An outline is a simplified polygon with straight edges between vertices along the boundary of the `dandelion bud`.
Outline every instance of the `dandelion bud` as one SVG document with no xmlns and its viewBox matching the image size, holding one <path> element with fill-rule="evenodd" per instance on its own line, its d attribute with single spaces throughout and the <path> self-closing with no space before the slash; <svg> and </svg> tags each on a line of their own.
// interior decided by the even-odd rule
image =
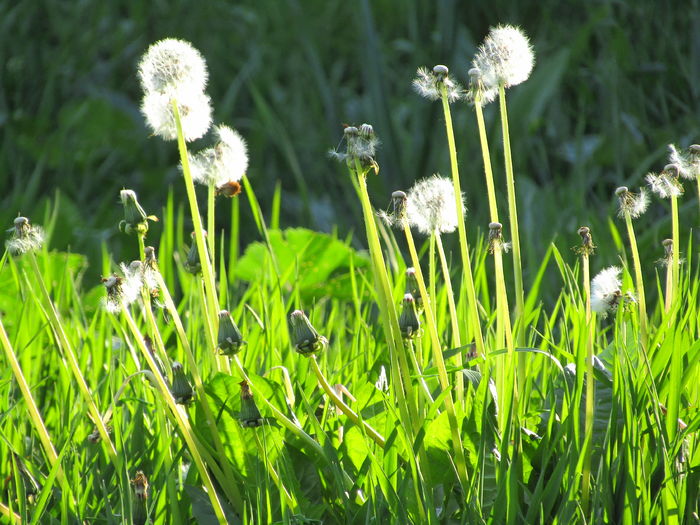
<svg viewBox="0 0 700 525">
<path fill-rule="evenodd" d="M 149 483 L 143 471 L 136 471 L 136 478 L 130 481 L 134 486 L 134 494 L 133 523 L 136 525 L 144 525 L 147 520 L 147 501 L 149 494 Z"/>
<path fill-rule="evenodd" d="M 414 90 L 421 96 L 430 100 L 439 100 L 443 95 L 443 89 L 448 102 L 453 102 L 458 100 L 463 97 L 463 90 L 461 86 L 450 79 L 448 75 L 449 70 L 445 65 L 435 65 L 431 72 L 426 68 L 419 68 L 412 83 Z"/>
<path fill-rule="evenodd" d="M 247 381 L 243 381 L 239 383 L 241 387 L 241 406 L 239 416 L 239 420 L 242 427 L 247 428 L 257 427 L 262 425 L 263 419 L 253 398 L 253 394 Z"/>
<path fill-rule="evenodd" d="M 183 365 L 177 361 L 172 364 L 172 370 L 173 376 L 171 390 L 173 397 L 178 404 L 186 405 L 190 403 L 194 395 L 193 389 L 184 372 Z"/>
<path fill-rule="evenodd" d="M 120 221 L 119 226 L 119 230 L 127 234 L 136 233 L 140 235 L 145 235 L 148 230 L 148 220 L 157 221 L 157 217 L 147 215 L 139 203 L 135 192 L 131 190 L 125 189 L 120 191 L 120 199 L 124 208 L 124 220 Z"/>
<path fill-rule="evenodd" d="M 615 192 L 619 199 L 619 207 L 618 216 L 622 218 L 628 215 L 632 218 L 637 218 L 645 212 L 649 203 L 649 197 L 645 189 L 643 187 L 638 194 L 631 192 L 627 187 L 624 186 L 617 188 Z"/>
<path fill-rule="evenodd" d="M 593 254 L 596 248 L 593 242 L 591 233 L 589 228 L 585 226 L 581 226 L 576 232 L 581 236 L 581 246 L 573 249 L 581 255 L 587 256 Z"/>
<path fill-rule="evenodd" d="M 405 293 L 402 304 L 402 310 L 399 319 L 399 328 L 404 339 L 412 339 L 419 334 L 420 324 L 416 310 L 414 298 L 411 293 Z"/>
<path fill-rule="evenodd" d="M 232 356 L 239 352 L 246 343 L 243 339 L 242 335 L 235 322 L 229 312 L 222 309 L 219 313 L 218 347 L 224 355 Z"/>
<path fill-rule="evenodd" d="M 199 51 L 187 41 L 169 38 L 157 42 L 151 45 L 141 59 L 138 66 L 138 75 L 144 91 L 157 91 L 161 92 L 183 86 L 187 86 L 194 90 L 201 91 L 205 89 L 208 75 L 206 63 Z"/>
<path fill-rule="evenodd" d="M 413 296 L 417 312 L 420 313 L 423 308 L 423 299 L 420 293 L 415 268 L 411 267 L 406 269 L 405 276 L 406 281 L 405 284 L 405 293 Z"/>
<path fill-rule="evenodd" d="M 448 233 L 454 231 L 458 224 L 458 217 L 453 182 L 449 179 L 437 175 L 421 180 L 412 187 L 407 194 L 406 209 L 407 220 L 423 234 L 430 235 L 437 232 L 442 233 Z M 464 196 L 462 194 L 461 203 L 462 209 L 464 212 Z"/>
<path fill-rule="evenodd" d="M 622 295 L 620 275 L 622 271 L 619 267 L 612 266 L 603 270 L 596 275 L 591 282 L 591 309 L 596 312 L 600 313 L 604 316 L 610 311 L 615 311 Z"/>
<path fill-rule="evenodd" d="M 196 242 L 195 237 L 194 231 L 191 235 L 192 241 L 187 256 L 185 263 L 185 268 L 189 273 L 193 274 L 197 274 L 201 272 L 202 267 Z M 207 233 L 203 230 L 204 237 L 207 238 Z M 206 251 L 206 245 L 205 248 Z"/>
<path fill-rule="evenodd" d="M 222 125 L 213 127 L 218 140 L 215 145 L 189 157 L 189 162 L 191 174 L 194 181 L 206 185 L 213 185 L 218 188 L 230 183 L 240 181 L 248 167 L 248 156 L 246 143 L 239 133 L 228 126 Z"/>
<path fill-rule="evenodd" d="M 292 344 L 297 352 L 303 355 L 308 356 L 318 352 L 324 349 L 328 343 L 327 339 L 319 334 L 311 324 L 308 318 L 304 312 L 300 310 L 295 310 L 290 314 L 291 336 Z"/>
<path fill-rule="evenodd" d="M 9 239 L 5 243 L 6 249 L 13 255 L 21 255 L 28 252 L 40 249 L 44 241 L 44 233 L 42 228 L 38 226 L 30 224 L 29 218 L 19 216 L 14 219 L 13 226 L 6 231 L 11 234 Z"/>
<path fill-rule="evenodd" d="M 506 88 L 522 83 L 530 76 L 534 63 L 534 53 L 531 45 L 526 35 L 519 28 L 508 25 L 502 25 L 491 29 L 474 58 L 473 65 L 480 73 L 480 81 L 483 85 L 483 91 L 491 93 L 502 85 Z M 483 97 L 483 102 L 487 102 L 487 97 Z"/>
</svg>

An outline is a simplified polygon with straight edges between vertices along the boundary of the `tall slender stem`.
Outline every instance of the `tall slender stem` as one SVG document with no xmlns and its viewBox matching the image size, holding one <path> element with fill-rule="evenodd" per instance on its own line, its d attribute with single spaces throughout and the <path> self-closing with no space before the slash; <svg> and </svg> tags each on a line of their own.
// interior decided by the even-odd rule
<svg viewBox="0 0 700 525">
<path fill-rule="evenodd" d="M 627 212 L 625 215 L 625 221 L 631 248 L 634 270 L 635 279 L 639 309 L 640 329 L 640 338 L 643 349 L 647 350 L 648 337 L 647 318 L 645 292 L 640 260 L 636 238 L 630 214 Z"/>
<path fill-rule="evenodd" d="M 499 85 L 499 99 L 503 138 L 506 179 L 509 214 L 509 220 L 512 243 L 514 268 L 515 296 L 516 301 L 514 318 L 520 327 L 521 321 L 521 317 L 524 311 L 524 294 L 520 243 L 513 168 L 510 142 L 508 118 L 504 84 Z M 517 344 L 520 344 L 523 334 L 522 327 L 516 331 Z"/>
<path fill-rule="evenodd" d="M 676 299 L 678 291 L 680 267 L 680 263 L 679 250 L 680 246 L 679 229 L 679 221 L 678 198 L 672 194 L 671 198 L 672 216 L 672 238 L 673 242 L 672 249 L 672 300 Z"/>
<path fill-rule="evenodd" d="M 498 218 L 498 213 L 493 174 L 487 137 L 482 106 L 478 99 L 474 104 L 478 127 L 483 161 L 484 163 L 484 170 L 489 204 L 490 218 L 490 222 L 500 222 Z"/>
<path fill-rule="evenodd" d="M 458 219 L 458 230 L 463 272 L 463 278 L 466 283 L 470 317 L 477 350 L 481 355 L 485 355 L 485 347 L 479 317 L 476 290 L 473 279 L 466 232 L 466 228 L 462 203 L 462 195 L 454 134 L 446 87 L 443 83 L 441 87 L 441 95 L 450 159 L 452 180 L 455 192 L 455 197 Z"/>
<path fill-rule="evenodd" d="M 591 308 L 591 299 L 589 254 L 583 250 L 582 255 L 583 281 L 585 300 L 586 338 L 586 398 L 585 411 L 584 454 L 582 470 L 582 504 L 584 515 L 588 512 L 591 482 L 592 439 L 594 411 L 594 402 L 595 390 L 593 373 L 594 341 L 594 323 Z"/>
<path fill-rule="evenodd" d="M 208 235 L 207 237 L 209 254 L 213 265 L 215 268 L 216 262 L 215 250 L 216 244 L 215 212 L 215 186 L 213 182 L 208 185 L 207 214 L 207 226 Z"/>
</svg>

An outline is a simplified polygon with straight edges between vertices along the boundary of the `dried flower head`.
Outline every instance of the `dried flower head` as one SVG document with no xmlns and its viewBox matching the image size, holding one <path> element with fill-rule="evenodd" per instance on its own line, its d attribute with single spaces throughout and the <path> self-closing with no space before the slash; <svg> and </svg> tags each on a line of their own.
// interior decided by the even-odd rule
<svg viewBox="0 0 700 525">
<path fill-rule="evenodd" d="M 487 92 L 497 88 L 501 85 L 507 88 L 522 83 L 530 76 L 534 63 L 534 53 L 528 38 L 520 28 L 508 25 L 500 25 L 491 29 L 474 58 L 472 66 L 480 72 L 480 81 Z"/>
<path fill-rule="evenodd" d="M 448 233 L 454 231 L 458 224 L 458 216 L 455 199 L 454 187 L 451 180 L 437 175 L 418 181 L 407 193 L 406 215 L 410 225 L 415 227 L 422 233 L 428 235 L 435 233 Z M 464 212 L 464 196 L 462 195 L 461 204 Z"/>
<path fill-rule="evenodd" d="M 404 339 L 412 339 L 418 335 L 420 331 L 420 322 L 418 318 L 413 295 L 410 293 L 405 293 L 402 303 L 402 308 L 399 320 L 399 328 Z"/>
<path fill-rule="evenodd" d="M 228 183 L 240 181 L 248 167 L 248 159 L 247 146 L 245 141 L 238 132 L 225 125 L 214 126 L 214 132 L 218 138 L 215 145 L 189 157 L 190 171 L 194 181 L 206 185 L 213 185 L 218 188 Z"/>
<path fill-rule="evenodd" d="M 573 248 L 576 253 L 587 256 L 591 255 L 595 252 L 596 246 L 593 242 L 592 237 L 590 230 L 587 226 L 581 226 L 577 231 L 581 238 L 581 245 Z"/>
<path fill-rule="evenodd" d="M 619 207 L 618 216 L 622 218 L 628 215 L 632 218 L 637 218 L 645 212 L 649 203 L 649 197 L 645 188 L 641 188 L 639 193 L 632 193 L 627 187 L 624 186 L 617 188 L 615 192 L 619 199 Z"/>
<path fill-rule="evenodd" d="M 173 99 L 177 105 L 184 138 L 189 142 L 200 138 L 206 134 L 211 124 L 211 109 L 210 98 L 202 91 L 183 88 L 173 92 L 150 91 L 145 93 L 141 107 L 141 111 L 154 135 L 158 135 L 165 140 L 175 140 L 177 136 L 177 128 L 173 103 Z"/>
<path fill-rule="evenodd" d="M 166 38 L 151 45 L 141 59 L 138 66 L 138 74 L 144 92 L 155 91 L 163 92 L 175 88 L 186 86 L 197 91 L 203 91 L 206 86 L 208 75 L 206 63 L 200 52 L 187 41 L 171 38 Z"/>
<path fill-rule="evenodd" d="M 366 172 L 372 169 L 377 173 L 379 172 L 379 167 L 375 160 L 376 150 L 379 144 L 379 141 L 371 125 L 364 123 L 360 127 L 350 126 L 345 127 L 343 137 L 345 144 L 345 151 L 331 150 L 329 153 L 332 157 L 345 162 L 353 169 L 356 161 L 360 163 L 361 168 Z"/>
<path fill-rule="evenodd" d="M 176 403 L 186 405 L 190 403 L 194 395 L 194 391 L 184 371 L 182 364 L 176 361 L 172 365 L 172 372 L 173 376 L 171 388 L 171 392 Z"/>
<path fill-rule="evenodd" d="M 662 241 L 662 245 L 664 249 L 664 253 L 663 257 L 655 261 L 657 265 L 664 267 L 668 267 L 672 266 L 673 256 L 673 248 L 674 244 L 673 239 L 667 238 Z M 679 258 L 678 265 L 682 264 L 685 262 L 683 258 Z"/>
<path fill-rule="evenodd" d="M 290 314 L 291 336 L 292 344 L 297 352 L 305 356 L 309 356 L 322 350 L 328 345 L 328 341 L 324 336 L 320 335 L 312 325 L 305 313 L 301 310 L 295 310 Z"/>
<path fill-rule="evenodd" d="M 448 75 L 449 71 L 446 65 L 437 65 L 430 71 L 426 68 L 422 67 L 417 70 L 417 75 L 412 84 L 415 91 L 420 95 L 430 100 L 438 100 L 442 97 L 443 89 L 447 98 L 448 102 L 453 102 L 458 100 L 464 96 L 464 92 L 460 85 L 451 80 Z"/>
<path fill-rule="evenodd" d="M 605 316 L 607 312 L 616 310 L 622 296 L 620 275 L 622 271 L 620 267 L 610 266 L 597 274 L 591 282 L 591 309 Z"/>
<path fill-rule="evenodd" d="M 489 225 L 489 253 L 493 254 L 496 250 L 500 250 L 507 253 L 511 247 L 511 242 L 505 242 L 502 235 L 502 224 L 498 222 L 490 222 Z"/>
<path fill-rule="evenodd" d="M 111 313 L 116 313 L 125 307 L 133 303 L 139 296 L 142 284 L 137 273 L 132 271 L 122 263 L 121 267 L 124 277 L 114 274 L 101 280 L 107 290 L 107 296 L 103 303 L 106 310 Z"/>
<path fill-rule="evenodd" d="M 218 347 L 224 355 L 234 355 L 239 352 L 246 343 L 243 339 L 242 335 L 233 318 L 227 310 L 221 310 L 218 315 L 219 317 L 219 326 L 217 342 Z"/>
<path fill-rule="evenodd" d="M 14 219 L 13 226 L 6 231 L 10 233 L 10 238 L 6 240 L 5 244 L 7 251 L 13 255 L 19 255 L 40 249 L 44 241 L 44 234 L 43 229 L 39 226 L 31 224 L 28 218 L 20 216 Z"/>
<path fill-rule="evenodd" d="M 382 210 L 377 212 L 377 216 L 389 227 L 402 225 L 404 220 L 406 217 L 406 210 L 407 196 L 405 192 L 399 190 L 392 192 L 391 201 L 386 211 Z"/>
<path fill-rule="evenodd" d="M 134 486 L 134 493 L 135 499 L 132 517 L 133 523 L 136 525 L 144 525 L 148 519 L 147 510 L 147 500 L 149 496 L 149 483 L 143 471 L 140 470 L 136 472 L 135 478 L 131 482 Z"/>
<path fill-rule="evenodd" d="M 669 144 L 669 163 L 678 166 L 680 177 L 691 180 L 693 180 L 700 177 L 700 146 L 696 145 L 691 145 L 686 152 L 679 151 L 674 144 Z"/>
<path fill-rule="evenodd" d="M 683 192 L 683 187 L 678 179 L 680 172 L 679 166 L 672 164 L 666 165 L 660 174 L 651 173 L 647 174 L 645 178 L 652 192 L 661 198 L 668 198 L 681 196 Z"/>
<path fill-rule="evenodd" d="M 247 428 L 251 428 L 261 426 L 264 421 L 254 400 L 252 392 L 249 383 L 245 380 L 239 383 L 241 387 L 241 408 L 239 414 L 239 420 L 242 427 Z"/>
<path fill-rule="evenodd" d="M 474 67 L 468 71 L 469 80 L 469 89 L 467 93 L 467 100 L 472 104 L 477 104 L 481 106 L 485 105 L 493 101 L 498 95 L 498 85 L 485 86 L 482 73 L 478 68 Z"/>
</svg>

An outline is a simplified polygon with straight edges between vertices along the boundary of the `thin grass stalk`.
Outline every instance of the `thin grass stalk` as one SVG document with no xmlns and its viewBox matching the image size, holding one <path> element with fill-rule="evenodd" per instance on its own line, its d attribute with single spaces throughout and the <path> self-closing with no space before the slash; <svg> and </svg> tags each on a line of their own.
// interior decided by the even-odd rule
<svg viewBox="0 0 700 525">
<path fill-rule="evenodd" d="M 591 297 L 590 276 L 589 253 L 584 249 L 581 254 L 583 273 L 583 282 L 585 302 L 586 336 L 586 393 L 583 460 L 582 471 L 582 505 L 584 516 L 588 513 L 590 500 L 591 486 L 592 439 L 593 429 L 595 389 L 593 371 L 594 343 L 594 323 L 591 308 Z"/>
<path fill-rule="evenodd" d="M 671 195 L 672 221 L 672 238 L 673 242 L 672 249 L 672 266 L 671 299 L 671 303 L 675 300 L 678 294 L 678 290 L 680 263 L 679 250 L 680 246 L 679 229 L 679 220 L 678 199 L 675 195 Z M 671 307 L 670 302 L 667 308 L 668 312 Z"/>
<path fill-rule="evenodd" d="M 370 425 L 360 418 L 340 397 L 330 385 L 319 367 L 316 356 L 311 355 L 309 359 L 312 368 L 317 378 L 319 384 L 335 405 L 356 425 L 370 438 L 378 445 L 383 448 L 386 446 L 386 439 L 380 434 Z"/>
<path fill-rule="evenodd" d="M 182 166 L 182 170 L 193 223 L 196 243 L 204 280 L 207 300 L 204 306 L 209 312 L 207 327 L 213 341 L 216 336 L 218 325 L 217 307 L 218 303 L 217 294 L 213 273 L 212 263 L 206 248 L 201 218 L 194 185 L 190 170 L 187 148 L 183 133 L 177 101 L 173 98 L 172 105 L 176 123 L 178 147 Z"/>
<path fill-rule="evenodd" d="M 443 82 L 441 89 L 441 95 L 450 159 L 452 180 L 454 188 L 456 206 L 458 217 L 458 230 L 463 272 L 463 278 L 467 286 L 467 300 L 470 305 L 469 309 L 472 328 L 478 353 L 485 356 L 485 349 L 478 310 L 478 305 L 471 267 L 464 214 L 462 206 L 462 195 L 455 141 L 450 108 L 448 100 L 446 87 Z"/>
<path fill-rule="evenodd" d="M 521 317 L 524 312 L 524 293 L 519 231 L 514 178 L 507 109 L 504 86 L 502 82 L 499 86 L 499 99 L 502 128 L 505 166 L 510 228 L 512 245 L 514 269 L 515 299 L 516 303 L 514 317 L 519 326 L 522 322 Z M 523 330 L 519 329 L 517 333 L 517 345 L 521 345 Z"/>
<path fill-rule="evenodd" d="M 295 513 L 298 509 L 298 504 L 294 498 L 289 493 L 283 483 L 279 475 L 272 464 L 267 458 L 267 452 L 262 442 L 261 441 L 256 428 L 251 428 L 260 456 L 265 464 L 271 479 L 279 491 L 286 505 Z"/>
<path fill-rule="evenodd" d="M 640 335 L 641 345 L 644 352 L 648 349 L 648 321 L 646 307 L 645 291 L 638 248 L 631 217 L 629 212 L 625 212 L 625 221 L 631 248 L 639 309 L 640 327 Z"/>
<path fill-rule="evenodd" d="M 452 344 L 453 348 L 458 348 L 462 346 L 456 307 L 448 263 L 445 253 L 440 233 L 436 231 L 433 236 L 436 238 L 436 242 L 447 294 L 448 306 L 452 331 Z M 456 376 L 456 391 L 458 402 L 464 402 L 464 376 L 460 371 Z M 459 352 L 455 355 L 457 366 L 461 369 L 464 365 L 462 354 L 463 353 Z"/>
<path fill-rule="evenodd" d="M 469 479 L 464 451 L 461 440 L 459 425 L 448 376 L 443 356 L 435 319 L 429 304 L 433 300 L 428 294 L 412 234 L 408 222 L 403 219 L 402 223 L 413 265 L 416 272 L 416 278 L 424 304 L 424 310 L 433 352 L 433 359 L 438 371 L 438 377 L 442 390 L 447 392 L 444 399 L 445 406 L 452 435 L 454 459 L 458 477 L 464 491 L 469 488 Z"/>
<path fill-rule="evenodd" d="M 26 254 L 38 283 L 44 301 L 47 305 L 46 314 L 50 324 L 54 331 L 58 344 L 62 349 L 83 398 L 88 407 L 88 411 L 103 441 L 107 447 L 108 454 L 116 469 L 121 470 L 122 461 L 115 448 L 88 386 L 82 374 L 74 351 L 56 311 L 45 284 L 34 253 L 30 252 Z"/>
<path fill-rule="evenodd" d="M 162 397 L 170 409 L 179 430 L 186 443 L 207 492 L 215 514 L 219 523 L 226 524 L 227 520 L 221 503 L 201 454 L 204 450 L 194 434 L 187 418 L 182 413 L 176 403 L 165 380 L 162 375 L 158 366 L 150 352 L 144 343 L 143 338 L 127 307 L 123 306 L 121 311 L 138 347 L 146 360 L 154 376 Z M 242 512 L 242 501 L 232 502 Z"/>
<path fill-rule="evenodd" d="M 18 360 L 10 342 L 0 316 L 0 344 L 3 348 L 11 369 L 24 398 L 31 421 L 34 428 L 38 435 L 45 453 L 52 468 L 57 468 L 57 477 L 61 486 L 66 493 L 70 494 L 71 500 L 74 506 L 76 505 L 72 490 L 66 481 L 66 477 L 51 439 L 42 417 L 32 395 Z"/>
</svg>

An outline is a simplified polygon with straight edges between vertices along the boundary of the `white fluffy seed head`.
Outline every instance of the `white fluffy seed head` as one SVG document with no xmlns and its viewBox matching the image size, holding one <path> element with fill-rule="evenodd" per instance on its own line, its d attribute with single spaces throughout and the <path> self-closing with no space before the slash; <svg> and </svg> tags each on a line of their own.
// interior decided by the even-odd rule
<svg viewBox="0 0 700 525">
<path fill-rule="evenodd" d="M 415 227 L 422 233 L 428 235 L 438 232 L 447 233 L 454 231 L 458 224 L 458 216 L 453 183 L 450 179 L 434 175 L 416 183 L 408 192 L 406 206 L 406 216 L 410 225 Z M 462 194 L 461 205 L 464 212 L 464 199 Z"/>
<path fill-rule="evenodd" d="M 460 85 L 451 80 L 448 74 L 446 66 L 435 66 L 431 72 L 426 68 L 422 67 L 417 70 L 416 77 L 412 82 L 414 90 L 421 96 L 430 100 L 438 100 L 442 97 L 441 88 L 443 84 L 445 86 L 448 101 L 453 102 L 458 100 L 464 96 L 464 92 Z"/>
<path fill-rule="evenodd" d="M 646 175 L 645 179 L 651 191 L 661 198 L 668 198 L 681 196 L 683 192 L 683 187 L 677 179 L 672 177 L 667 172 L 661 172 L 660 174 L 650 173 Z"/>
<path fill-rule="evenodd" d="M 17 256 L 33 251 L 39 250 L 42 246 L 45 239 L 45 235 L 43 229 L 39 226 L 30 223 L 29 219 L 25 217 L 17 217 L 13 223 L 13 227 L 7 230 L 10 234 L 10 238 L 6 240 L 5 244 L 6 248 L 10 254 Z"/>
<path fill-rule="evenodd" d="M 225 125 L 214 126 L 214 131 L 217 137 L 218 141 L 214 146 L 189 157 L 191 174 L 194 181 L 206 185 L 213 184 L 218 187 L 229 182 L 239 182 L 248 169 L 248 159 L 247 146 L 245 141 L 238 132 Z"/>
<path fill-rule="evenodd" d="M 619 199 L 619 207 L 618 216 L 622 218 L 629 214 L 631 218 L 638 218 L 647 210 L 650 200 L 647 190 L 645 188 L 641 188 L 638 194 L 630 191 L 625 187 L 620 187 L 616 192 Z"/>
<path fill-rule="evenodd" d="M 610 266 L 597 274 L 591 282 L 591 309 L 598 313 L 605 314 L 609 311 L 614 311 L 617 307 L 621 294 L 621 284 L 620 276 L 622 271 L 620 267 Z"/>
<path fill-rule="evenodd" d="M 208 76 L 206 63 L 199 51 L 188 42 L 172 38 L 168 38 L 152 44 L 140 60 L 138 67 L 138 73 L 144 92 L 156 91 L 161 92 L 184 88 L 196 91 L 204 91 Z"/>
<path fill-rule="evenodd" d="M 165 140 L 177 140 L 177 130 L 174 111 L 172 103 L 173 98 L 177 103 L 183 132 L 185 140 L 189 142 L 202 137 L 208 130 L 211 124 L 211 109 L 210 98 L 202 91 L 185 88 L 164 92 L 156 91 L 149 91 L 145 92 L 141 107 L 141 111 L 154 134 L 159 136 Z"/>
<path fill-rule="evenodd" d="M 695 154 L 692 150 L 687 152 L 683 152 L 678 150 L 675 145 L 669 143 L 669 163 L 677 166 L 680 177 L 690 180 L 694 180 L 700 176 L 700 155 Z"/>
<path fill-rule="evenodd" d="M 529 76 L 534 65 L 534 52 L 528 38 L 521 29 L 510 25 L 500 25 L 491 29 L 474 58 L 473 65 L 480 74 L 485 92 L 494 95 L 493 90 L 502 84 L 507 88 L 524 82 Z"/>
</svg>

